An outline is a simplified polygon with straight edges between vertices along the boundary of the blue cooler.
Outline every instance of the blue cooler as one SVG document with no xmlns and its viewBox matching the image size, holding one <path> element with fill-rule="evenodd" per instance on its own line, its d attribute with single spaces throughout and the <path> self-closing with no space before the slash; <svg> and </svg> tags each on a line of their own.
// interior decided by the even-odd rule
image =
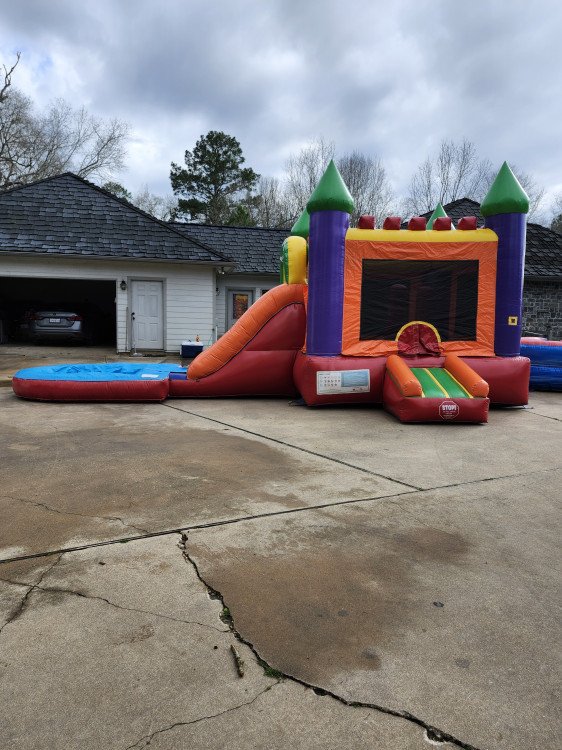
<svg viewBox="0 0 562 750">
<path fill-rule="evenodd" d="M 203 348 L 203 343 L 195 341 L 182 341 L 180 349 L 180 353 L 182 358 L 193 358 L 202 352 Z"/>
</svg>

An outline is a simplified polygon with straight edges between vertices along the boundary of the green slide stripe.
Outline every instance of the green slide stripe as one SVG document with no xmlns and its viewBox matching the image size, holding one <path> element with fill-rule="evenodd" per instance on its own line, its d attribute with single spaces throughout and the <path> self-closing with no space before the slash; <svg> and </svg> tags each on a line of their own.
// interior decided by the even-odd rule
<svg viewBox="0 0 562 750">
<path fill-rule="evenodd" d="M 447 397 L 431 377 L 435 378 L 446 392 L 450 398 L 468 398 L 467 394 L 443 368 L 427 368 L 428 372 L 423 368 L 411 368 L 413 372 L 420 382 L 422 387 L 424 396 L 430 398 L 445 398 Z"/>
<path fill-rule="evenodd" d="M 469 398 L 467 394 L 451 376 L 445 369 L 440 368 L 436 368 L 431 370 L 432 373 L 436 379 L 438 379 L 441 384 L 452 398 Z"/>
<path fill-rule="evenodd" d="M 424 396 L 430 398 L 445 398 L 445 395 L 435 382 L 432 379 L 428 373 L 422 368 L 411 368 L 413 372 L 421 384 Z"/>
</svg>

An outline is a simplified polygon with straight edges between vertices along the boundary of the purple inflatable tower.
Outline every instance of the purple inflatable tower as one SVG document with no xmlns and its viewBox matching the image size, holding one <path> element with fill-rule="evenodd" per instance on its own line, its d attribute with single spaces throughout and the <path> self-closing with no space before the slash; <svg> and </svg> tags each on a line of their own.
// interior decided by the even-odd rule
<svg viewBox="0 0 562 750">
<path fill-rule="evenodd" d="M 498 236 L 497 274 L 496 280 L 495 339 L 495 353 L 500 356 L 516 356 L 520 354 L 520 349 L 522 322 L 522 303 L 525 253 L 526 217 L 529 207 L 528 197 L 506 162 L 504 162 L 481 206 L 481 212 L 485 219 L 485 226 L 493 230 Z"/>
<path fill-rule="evenodd" d="M 308 355 L 335 356 L 341 354 L 343 310 L 345 237 L 349 224 L 349 216 L 354 208 L 354 202 L 336 166 L 332 160 L 307 204 L 307 209 L 310 215 L 308 290 L 306 349 Z"/>
</svg>

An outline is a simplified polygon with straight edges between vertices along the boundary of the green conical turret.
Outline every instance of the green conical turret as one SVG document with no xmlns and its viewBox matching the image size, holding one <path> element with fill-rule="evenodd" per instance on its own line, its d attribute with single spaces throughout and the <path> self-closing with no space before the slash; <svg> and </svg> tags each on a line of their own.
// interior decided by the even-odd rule
<svg viewBox="0 0 562 750">
<path fill-rule="evenodd" d="M 306 208 L 305 208 L 297 220 L 292 227 L 290 234 L 293 236 L 299 236 L 307 240 L 309 235 L 310 221 L 310 216 Z"/>
<path fill-rule="evenodd" d="M 529 209 L 529 200 L 527 195 L 514 174 L 506 162 L 504 162 L 497 175 L 491 187 L 483 201 L 480 208 L 481 214 L 485 217 L 502 214 L 516 213 L 527 214 Z"/>
<path fill-rule="evenodd" d="M 428 220 L 427 225 L 427 229 L 430 230 L 433 228 L 433 224 L 435 219 L 443 217 L 443 218 L 447 218 L 447 215 L 441 203 L 439 202 L 436 207 L 432 214 Z"/>
<path fill-rule="evenodd" d="M 330 210 L 341 211 L 350 214 L 354 211 L 354 201 L 337 168 L 333 160 L 331 160 L 315 190 L 312 194 L 307 204 L 308 213 L 310 214 L 316 211 L 326 211 Z"/>
</svg>

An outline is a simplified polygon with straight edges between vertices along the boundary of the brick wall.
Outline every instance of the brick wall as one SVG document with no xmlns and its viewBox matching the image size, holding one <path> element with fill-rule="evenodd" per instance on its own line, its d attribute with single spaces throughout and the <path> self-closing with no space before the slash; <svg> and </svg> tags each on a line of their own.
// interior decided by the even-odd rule
<svg viewBox="0 0 562 750">
<path fill-rule="evenodd" d="M 525 280 L 523 296 L 523 333 L 527 335 L 535 334 L 542 335 L 554 340 L 562 339 L 562 282 L 548 282 Z"/>
</svg>

